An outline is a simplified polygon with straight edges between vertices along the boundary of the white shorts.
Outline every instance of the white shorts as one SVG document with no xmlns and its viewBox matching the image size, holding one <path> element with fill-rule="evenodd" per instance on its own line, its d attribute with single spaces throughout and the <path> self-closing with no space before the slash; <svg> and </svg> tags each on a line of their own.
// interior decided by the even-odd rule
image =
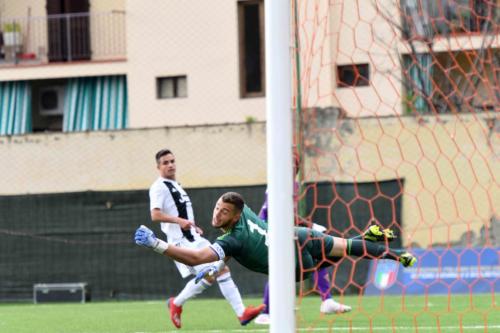
<svg viewBox="0 0 500 333">
<path fill-rule="evenodd" d="M 208 247 L 211 243 L 206 239 L 202 237 L 196 237 L 193 242 L 189 242 L 187 239 L 183 238 L 182 239 L 171 243 L 177 246 L 185 248 L 198 249 Z M 185 278 L 191 275 L 195 275 L 204 267 L 212 265 L 214 263 L 207 263 L 194 266 L 189 266 L 174 260 L 178 270 L 182 277 Z"/>
</svg>

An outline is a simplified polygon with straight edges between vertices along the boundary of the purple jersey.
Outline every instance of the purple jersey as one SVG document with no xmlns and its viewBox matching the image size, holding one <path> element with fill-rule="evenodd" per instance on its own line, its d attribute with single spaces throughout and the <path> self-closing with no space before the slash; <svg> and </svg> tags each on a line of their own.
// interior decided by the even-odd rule
<svg viewBox="0 0 500 333">
<path fill-rule="evenodd" d="M 267 223 L 268 217 L 268 193 L 266 189 L 265 195 L 265 199 L 260 210 L 258 217 L 264 221 L 266 221 Z"/>
<path fill-rule="evenodd" d="M 268 222 L 268 193 L 266 189 L 265 195 L 265 199 L 259 212 L 258 217 L 264 221 Z M 294 200 L 297 195 L 299 190 L 299 186 L 298 182 L 294 182 Z"/>
</svg>

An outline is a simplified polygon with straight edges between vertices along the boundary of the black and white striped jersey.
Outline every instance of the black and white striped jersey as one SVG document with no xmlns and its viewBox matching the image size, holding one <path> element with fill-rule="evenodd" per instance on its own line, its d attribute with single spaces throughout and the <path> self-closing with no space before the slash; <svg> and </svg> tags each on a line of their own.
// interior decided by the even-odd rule
<svg viewBox="0 0 500 333">
<path fill-rule="evenodd" d="M 157 208 L 166 214 L 180 217 L 194 222 L 194 215 L 191 200 L 183 188 L 175 181 L 159 177 L 151 186 L 149 191 L 150 201 L 150 209 L 152 210 Z M 197 234 L 193 227 L 189 230 L 182 230 L 178 224 L 174 223 L 167 223 L 161 222 L 161 229 L 167 236 L 169 243 L 175 243 L 184 237 L 190 241 L 193 241 Z"/>
</svg>

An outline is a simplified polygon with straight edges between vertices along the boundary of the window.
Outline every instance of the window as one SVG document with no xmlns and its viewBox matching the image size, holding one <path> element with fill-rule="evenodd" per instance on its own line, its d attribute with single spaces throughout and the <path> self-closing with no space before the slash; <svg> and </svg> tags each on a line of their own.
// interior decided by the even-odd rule
<svg viewBox="0 0 500 333">
<path fill-rule="evenodd" d="M 493 31 L 497 25 L 495 19 L 498 14 L 498 6 L 495 1 L 475 0 L 400 0 L 400 5 L 402 17 L 402 21 L 403 35 L 405 39 L 423 38 L 427 39 L 432 38 L 437 35 L 447 36 L 452 34 L 456 34 L 476 32 L 489 32 Z"/>
<path fill-rule="evenodd" d="M 369 64 L 351 64 L 349 65 L 345 65 L 337 66 L 337 83 L 338 87 L 346 87 L 369 86 Z"/>
<path fill-rule="evenodd" d="M 262 0 L 244 1 L 238 3 L 239 40 L 240 68 L 240 93 L 241 97 L 259 97 L 264 96 L 265 92 L 264 35 L 264 6 Z"/>
<path fill-rule="evenodd" d="M 183 98 L 187 97 L 187 76 L 172 76 L 170 77 L 161 77 L 157 78 L 157 99 L 179 98 Z"/>
<path fill-rule="evenodd" d="M 440 66 L 433 66 L 432 54 L 427 53 L 422 53 L 409 56 L 409 55 L 403 57 L 403 87 L 405 88 L 404 101 L 405 112 L 410 115 L 415 111 L 422 114 L 431 112 L 431 105 L 433 86 L 433 71 Z M 443 88 L 446 86 L 446 82 L 443 82 Z M 446 77 L 445 73 L 442 77 Z"/>
<path fill-rule="evenodd" d="M 127 102 L 127 82 L 125 74 L 114 76 L 76 77 L 65 79 L 35 80 L 31 81 L 32 93 L 32 132 L 67 132 L 121 129 L 127 128 L 128 109 Z"/>
<path fill-rule="evenodd" d="M 90 4 L 90 0 L 46 0 L 46 9 L 49 16 L 47 20 L 48 54 L 49 61 L 53 62 L 66 61 L 87 60 L 91 60 L 91 31 L 89 14 Z"/>
</svg>

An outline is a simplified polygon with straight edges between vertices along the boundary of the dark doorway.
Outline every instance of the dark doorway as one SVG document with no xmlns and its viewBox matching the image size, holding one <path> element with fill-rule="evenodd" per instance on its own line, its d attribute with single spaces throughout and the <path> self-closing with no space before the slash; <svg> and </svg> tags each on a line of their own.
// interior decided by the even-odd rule
<svg viewBox="0 0 500 333">
<path fill-rule="evenodd" d="M 254 0 L 250 1 L 238 1 L 239 40 L 240 60 L 240 92 L 242 97 L 261 97 L 265 95 L 265 85 L 264 32 L 264 4 L 262 0 Z"/>
<path fill-rule="evenodd" d="M 91 56 L 90 43 L 90 33 L 89 0 L 46 0 L 46 6 L 48 18 L 47 26 L 48 28 L 48 46 L 49 52 L 48 57 L 51 62 L 67 61 L 90 60 Z"/>
</svg>

